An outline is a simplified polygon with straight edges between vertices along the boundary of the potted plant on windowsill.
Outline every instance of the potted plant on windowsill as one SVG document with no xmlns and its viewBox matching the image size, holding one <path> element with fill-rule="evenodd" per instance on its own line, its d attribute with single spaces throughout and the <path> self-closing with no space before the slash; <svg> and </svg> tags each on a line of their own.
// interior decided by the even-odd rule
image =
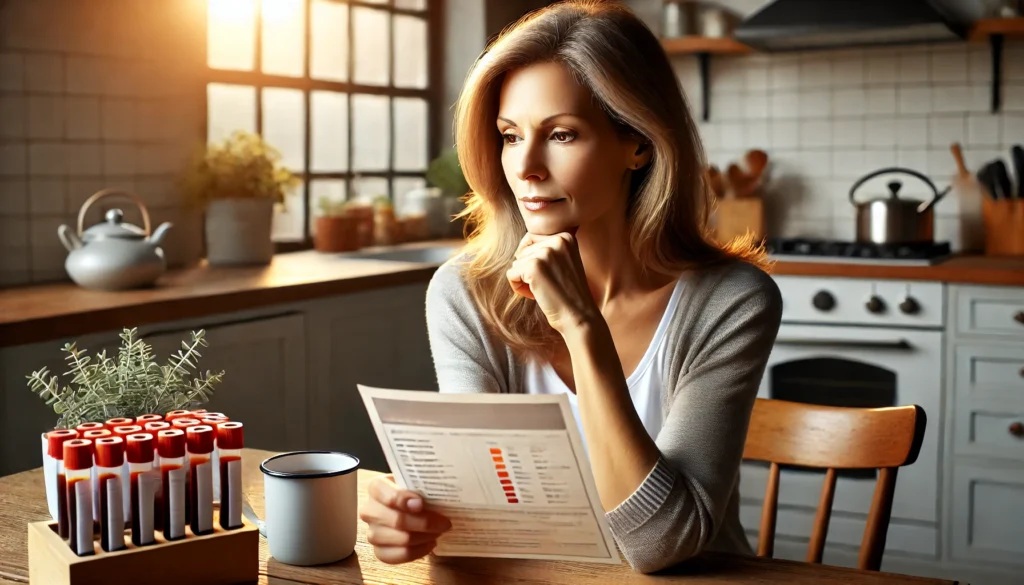
<svg viewBox="0 0 1024 585">
<path fill-rule="evenodd" d="M 436 233 L 441 237 L 455 238 L 463 236 L 464 220 L 456 216 L 465 208 L 464 198 L 469 191 L 469 186 L 463 174 L 459 163 L 457 151 L 452 147 L 443 152 L 430 162 L 426 175 L 427 182 L 440 190 L 440 195 L 429 209 L 427 213 L 432 233 Z"/>
<path fill-rule="evenodd" d="M 359 230 L 361 221 L 359 216 L 351 211 L 352 203 L 333 201 L 326 197 L 321 197 L 318 201 L 319 214 L 315 223 L 314 246 L 318 252 L 336 252 L 353 251 L 361 248 L 361 240 Z"/>
<path fill-rule="evenodd" d="M 285 194 L 298 183 L 297 177 L 282 166 L 279 152 L 257 135 L 237 130 L 223 142 L 210 144 L 196 153 L 183 175 L 183 190 L 188 201 L 205 209 L 206 258 L 210 265 L 235 265 L 266 264 L 272 259 L 274 249 L 271 234 L 274 207 L 284 205 Z"/>
</svg>

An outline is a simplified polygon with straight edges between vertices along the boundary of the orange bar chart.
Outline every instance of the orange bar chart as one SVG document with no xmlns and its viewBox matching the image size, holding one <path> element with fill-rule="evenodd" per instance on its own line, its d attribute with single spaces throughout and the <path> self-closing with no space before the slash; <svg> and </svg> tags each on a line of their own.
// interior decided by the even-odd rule
<svg viewBox="0 0 1024 585">
<path fill-rule="evenodd" d="M 513 504 L 519 503 L 519 499 L 513 482 L 505 464 L 504 456 L 502 449 L 491 447 L 490 453 L 497 478 L 502 488 L 508 503 Z"/>
</svg>

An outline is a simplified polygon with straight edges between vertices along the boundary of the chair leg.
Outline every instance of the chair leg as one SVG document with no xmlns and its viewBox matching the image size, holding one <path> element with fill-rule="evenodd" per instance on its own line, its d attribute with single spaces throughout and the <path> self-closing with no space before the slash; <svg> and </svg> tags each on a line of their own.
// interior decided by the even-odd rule
<svg viewBox="0 0 1024 585">
<path fill-rule="evenodd" d="M 865 570 L 879 571 L 884 551 L 894 495 L 898 468 L 880 468 L 871 507 L 859 555 L 858 568 Z"/>
</svg>

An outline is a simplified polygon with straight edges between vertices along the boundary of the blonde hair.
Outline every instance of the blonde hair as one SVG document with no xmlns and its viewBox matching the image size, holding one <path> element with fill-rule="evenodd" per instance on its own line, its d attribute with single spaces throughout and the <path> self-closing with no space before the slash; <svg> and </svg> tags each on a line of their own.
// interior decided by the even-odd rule
<svg viewBox="0 0 1024 585">
<path fill-rule="evenodd" d="M 653 153 L 650 163 L 632 174 L 627 211 L 629 245 L 644 270 L 670 275 L 735 259 L 761 264 L 764 253 L 747 239 L 722 246 L 715 244 L 706 229 L 712 198 L 705 177 L 705 156 L 695 123 L 673 70 L 656 36 L 627 8 L 616 3 L 587 0 L 568 0 L 531 13 L 503 32 L 486 51 L 468 75 L 456 107 L 455 128 L 458 157 L 470 190 L 462 216 L 468 226 L 466 285 L 488 328 L 517 354 L 546 357 L 562 342 L 535 303 L 514 294 L 504 277 L 526 228 L 501 165 L 502 140 L 496 128 L 500 88 L 507 72 L 540 62 L 558 62 L 567 68 L 578 82 L 587 87 L 615 125 L 649 143 Z"/>
</svg>

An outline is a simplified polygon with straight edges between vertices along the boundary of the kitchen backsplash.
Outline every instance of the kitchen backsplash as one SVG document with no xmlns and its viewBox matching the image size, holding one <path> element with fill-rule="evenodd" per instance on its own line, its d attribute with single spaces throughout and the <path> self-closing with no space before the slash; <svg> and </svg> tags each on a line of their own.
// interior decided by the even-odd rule
<svg viewBox="0 0 1024 585">
<path fill-rule="evenodd" d="M 710 120 L 699 125 L 710 162 L 723 168 L 751 147 L 768 151 L 773 165 L 773 184 L 766 198 L 769 235 L 854 238 L 855 212 L 847 197 L 855 181 L 871 171 L 892 166 L 910 167 L 929 176 L 941 190 L 948 186 L 956 168 L 949 147 L 954 140 L 962 143 L 968 167 L 975 172 L 981 164 L 999 156 L 1008 162 L 1010 145 L 1024 142 L 1024 43 L 1008 40 L 1004 50 L 1002 112 L 991 114 L 991 61 L 988 45 L 962 43 L 803 52 L 711 58 Z M 702 112 L 701 87 L 697 58 L 675 55 L 672 59 L 696 118 Z M 957 199 L 950 195 L 936 207 L 936 238 L 959 246 Z M 930 191 L 915 178 L 888 176 L 868 183 L 858 193 L 860 198 L 886 194 L 885 181 L 896 177 L 904 182 L 903 194 L 922 198 Z M 658 2 L 635 0 L 630 3 L 652 28 L 658 31 Z M 763 0 L 733 0 L 732 7 L 744 15 L 763 4 Z"/>
<path fill-rule="evenodd" d="M 204 15 L 200 3 L 177 0 L 9 0 L 0 6 L 0 286 L 67 279 L 63 266 L 66 252 L 57 239 L 57 227 L 64 222 L 72 226 L 84 200 L 103 187 L 123 188 L 138 193 L 147 204 L 154 226 L 165 220 L 175 223 L 164 250 L 171 265 L 187 264 L 199 256 L 199 224 L 194 214 L 182 209 L 174 180 L 187 156 L 204 138 Z M 141 219 L 128 200 L 106 198 L 98 205 L 122 207 L 128 220 L 141 226 Z M 90 213 L 87 226 L 101 219 L 101 208 Z"/>
</svg>

